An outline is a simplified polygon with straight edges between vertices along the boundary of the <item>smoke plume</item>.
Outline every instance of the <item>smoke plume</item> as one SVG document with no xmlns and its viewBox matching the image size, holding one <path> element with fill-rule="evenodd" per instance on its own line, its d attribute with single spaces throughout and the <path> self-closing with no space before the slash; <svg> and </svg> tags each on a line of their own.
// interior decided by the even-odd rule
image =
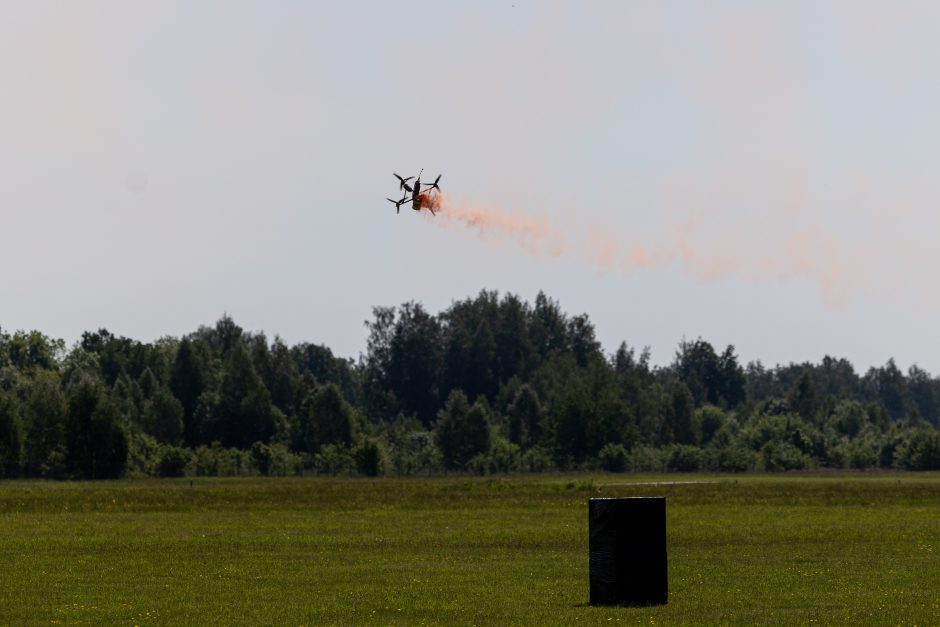
<svg viewBox="0 0 940 627">
<path fill-rule="evenodd" d="M 629 276 L 641 271 L 674 267 L 702 284 L 735 277 L 751 281 L 787 281 L 801 278 L 815 284 L 827 306 L 842 306 L 852 291 L 863 286 L 856 278 L 864 266 L 864 257 L 819 224 L 807 223 L 785 232 L 772 232 L 767 224 L 767 237 L 749 238 L 733 225 L 716 223 L 700 216 L 659 226 L 656 232 L 632 236 L 624 235 L 608 225 L 568 226 L 564 228 L 544 215 L 537 216 L 492 205 L 482 206 L 454 200 L 450 195 L 434 194 L 433 198 L 422 193 L 422 207 L 434 207 L 436 212 L 431 221 L 438 226 L 471 230 L 481 239 L 501 244 L 514 244 L 534 257 L 575 255 L 600 274 L 614 272 Z"/>
<path fill-rule="evenodd" d="M 483 239 L 500 243 L 508 240 L 523 248 L 526 252 L 534 256 L 549 256 L 556 257 L 565 253 L 568 249 L 564 231 L 544 217 L 537 217 L 507 210 L 494 206 L 471 205 L 454 199 L 448 195 L 440 193 L 433 196 L 438 210 L 436 224 L 447 227 L 461 227 L 475 231 Z"/>
</svg>

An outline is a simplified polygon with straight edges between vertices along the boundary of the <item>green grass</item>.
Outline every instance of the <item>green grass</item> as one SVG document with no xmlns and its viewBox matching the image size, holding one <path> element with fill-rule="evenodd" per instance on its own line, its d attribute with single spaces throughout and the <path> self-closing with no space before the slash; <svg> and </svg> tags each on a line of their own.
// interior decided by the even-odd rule
<svg viewBox="0 0 940 627">
<path fill-rule="evenodd" d="M 91 483 L 0 482 L 0 624 L 470 624 L 745 623 L 940 624 L 940 474 L 877 475 L 873 474 L 720 477 L 592 475 L 539 477 L 404 479 L 196 479 L 193 489 L 184 480 L 149 480 Z M 587 498 L 599 495 L 665 495 L 667 499 L 670 598 L 668 605 L 643 608 L 587 607 Z M 717 483 L 652 486 L 608 485 L 653 480 L 713 480 Z"/>
</svg>

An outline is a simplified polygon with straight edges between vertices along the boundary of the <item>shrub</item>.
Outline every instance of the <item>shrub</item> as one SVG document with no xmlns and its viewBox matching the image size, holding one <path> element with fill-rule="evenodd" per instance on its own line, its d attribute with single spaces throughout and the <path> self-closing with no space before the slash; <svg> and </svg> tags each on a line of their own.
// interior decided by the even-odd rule
<svg viewBox="0 0 940 627">
<path fill-rule="evenodd" d="M 489 464 L 489 472 L 494 473 L 507 473 L 515 471 L 519 469 L 521 455 L 519 446 L 501 437 L 493 438 L 489 451 L 486 456 Z"/>
<path fill-rule="evenodd" d="M 314 469 L 319 474 L 327 474 L 332 476 L 343 475 L 350 475 L 354 473 L 356 468 L 356 464 L 352 454 L 348 448 L 335 444 L 327 444 L 322 447 L 319 453 L 314 456 Z"/>
<path fill-rule="evenodd" d="M 814 466 L 812 458 L 790 443 L 769 442 L 761 448 L 761 460 L 764 471 L 783 471 L 809 469 Z"/>
<path fill-rule="evenodd" d="M 704 451 L 704 467 L 709 470 L 720 472 L 744 472 L 752 470 L 758 466 L 759 458 L 758 454 L 740 446 L 725 448 L 709 448 Z"/>
<path fill-rule="evenodd" d="M 485 455 L 483 454 L 478 454 L 465 463 L 465 470 L 473 474 L 484 475 L 489 473 L 489 465 Z"/>
<path fill-rule="evenodd" d="M 440 452 L 434 442 L 431 433 L 425 430 L 421 424 L 416 419 L 399 416 L 394 423 L 386 425 L 381 437 L 386 448 L 389 471 L 399 475 L 411 475 L 423 473 L 431 474 L 440 470 L 442 465 Z"/>
<path fill-rule="evenodd" d="M 249 452 L 233 448 L 225 448 L 216 440 L 211 446 L 200 446 L 195 451 L 195 473 L 200 476 L 245 476 L 253 474 L 255 468 Z"/>
<path fill-rule="evenodd" d="M 598 461 L 602 469 L 611 472 L 623 472 L 627 470 L 629 462 L 629 453 L 623 445 L 618 443 L 606 443 L 598 453 Z"/>
<path fill-rule="evenodd" d="M 667 451 L 666 466 L 669 471 L 684 472 L 693 472 L 697 471 L 702 467 L 704 455 L 702 450 L 693 446 L 680 444 L 672 447 Z"/>
<path fill-rule="evenodd" d="M 128 474 L 132 476 L 148 476 L 157 474 L 157 469 L 163 450 L 154 437 L 138 430 L 130 431 L 129 438 Z"/>
<path fill-rule="evenodd" d="M 383 474 L 384 460 L 382 450 L 374 440 L 370 439 L 365 439 L 355 448 L 354 455 L 357 471 L 361 474 L 372 477 L 378 476 Z"/>
<path fill-rule="evenodd" d="M 908 470 L 935 470 L 940 469 L 940 433 L 932 430 L 920 430 L 912 434 L 908 442 L 900 446 L 896 452 L 896 458 L 895 465 L 900 468 Z"/>
<path fill-rule="evenodd" d="M 192 452 L 188 449 L 175 446 L 165 446 L 162 449 L 157 466 L 157 474 L 162 477 L 180 477 L 185 475 L 187 467 L 191 462 L 193 458 Z"/>
<path fill-rule="evenodd" d="M 472 473 L 479 474 L 509 473 L 519 469 L 521 456 L 519 446 L 501 437 L 497 437 L 492 440 L 490 448 L 487 452 L 476 455 L 467 462 L 466 469 Z"/>
<path fill-rule="evenodd" d="M 259 441 L 257 441 L 252 444 L 250 451 L 251 458 L 257 471 L 262 475 L 268 475 L 272 459 L 271 450 L 269 446 Z"/>
<path fill-rule="evenodd" d="M 849 466 L 850 446 L 846 441 L 842 441 L 832 444 L 826 448 L 826 464 L 828 467 L 841 469 Z"/>
<path fill-rule="evenodd" d="M 707 405 L 696 410 L 695 414 L 696 422 L 699 426 L 701 433 L 701 440 L 704 445 L 712 441 L 727 421 L 727 416 L 724 411 L 719 408 L 712 405 Z"/>
<path fill-rule="evenodd" d="M 875 438 L 861 437 L 852 441 L 849 447 L 848 463 L 851 468 L 858 469 L 868 469 L 877 468 L 879 464 L 880 447 L 878 442 Z"/>
<path fill-rule="evenodd" d="M 662 450 L 651 447 L 637 447 L 632 450 L 629 455 L 629 467 L 632 471 L 639 472 L 662 472 L 666 467 L 664 453 Z"/>
<path fill-rule="evenodd" d="M 525 472 L 537 473 L 549 471 L 554 469 L 554 463 L 550 452 L 544 448 L 539 446 L 535 446 L 525 451 L 522 455 L 520 461 L 520 469 Z"/>
<path fill-rule="evenodd" d="M 271 458 L 268 474 L 272 476 L 283 476 L 298 475 L 302 473 L 303 464 L 301 456 L 293 453 L 283 444 L 276 443 L 269 446 Z"/>
</svg>

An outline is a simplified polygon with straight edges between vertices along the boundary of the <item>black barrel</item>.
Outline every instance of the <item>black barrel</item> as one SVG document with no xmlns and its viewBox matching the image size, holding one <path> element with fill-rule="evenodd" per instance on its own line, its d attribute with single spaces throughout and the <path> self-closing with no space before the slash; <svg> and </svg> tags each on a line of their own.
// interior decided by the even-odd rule
<svg viewBox="0 0 940 627">
<path fill-rule="evenodd" d="M 631 498 L 589 498 L 589 547 L 590 603 L 601 605 L 641 605 L 666 604 L 668 594 L 665 497 L 635 497 Z"/>
</svg>

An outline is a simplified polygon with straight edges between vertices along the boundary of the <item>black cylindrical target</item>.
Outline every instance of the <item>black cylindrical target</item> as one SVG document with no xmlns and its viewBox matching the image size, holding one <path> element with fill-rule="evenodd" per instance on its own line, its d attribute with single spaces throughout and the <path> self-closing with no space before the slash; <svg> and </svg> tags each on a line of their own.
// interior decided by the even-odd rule
<svg viewBox="0 0 940 627">
<path fill-rule="evenodd" d="M 632 498 L 589 498 L 589 547 L 590 603 L 601 605 L 641 605 L 666 603 L 668 594 L 665 497 L 636 497 Z"/>
</svg>

